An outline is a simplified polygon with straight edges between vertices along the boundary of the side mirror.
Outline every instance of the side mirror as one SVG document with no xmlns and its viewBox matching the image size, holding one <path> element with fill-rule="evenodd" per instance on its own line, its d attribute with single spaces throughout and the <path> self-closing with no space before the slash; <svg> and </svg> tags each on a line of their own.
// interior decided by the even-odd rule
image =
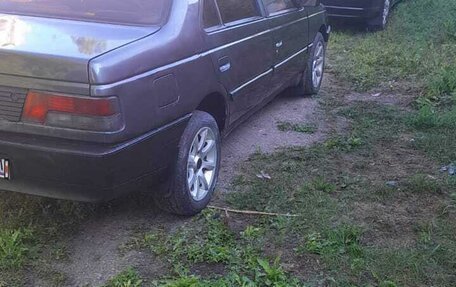
<svg viewBox="0 0 456 287">
<path fill-rule="evenodd" d="M 303 7 L 315 7 L 320 5 L 321 4 L 321 0 L 298 0 L 299 4 Z"/>
</svg>

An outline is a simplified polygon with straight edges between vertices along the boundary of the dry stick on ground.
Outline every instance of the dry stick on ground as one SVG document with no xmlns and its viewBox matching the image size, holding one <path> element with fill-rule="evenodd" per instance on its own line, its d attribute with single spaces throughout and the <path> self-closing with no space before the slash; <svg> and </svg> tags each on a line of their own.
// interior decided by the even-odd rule
<svg viewBox="0 0 456 287">
<path fill-rule="evenodd" d="M 208 206 L 208 208 L 218 210 L 225 211 L 226 214 L 227 212 L 241 214 L 253 215 L 257 215 L 274 216 L 293 217 L 299 217 L 303 215 L 285 214 L 276 213 L 262 212 L 257 211 L 241 210 L 237 210 L 228 208 L 213 206 Z"/>
</svg>

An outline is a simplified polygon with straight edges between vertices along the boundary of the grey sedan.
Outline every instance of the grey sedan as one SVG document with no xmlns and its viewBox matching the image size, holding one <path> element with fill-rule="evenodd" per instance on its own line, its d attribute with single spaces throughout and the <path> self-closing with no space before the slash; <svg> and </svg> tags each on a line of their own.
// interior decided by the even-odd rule
<svg viewBox="0 0 456 287">
<path fill-rule="evenodd" d="M 0 189 L 57 198 L 85 201 L 107 200 L 127 192 L 162 183 L 167 187 L 155 193 L 159 206 L 178 214 L 191 215 L 201 211 L 208 203 L 213 195 L 220 167 L 220 139 L 286 88 L 293 87 L 299 95 L 315 94 L 319 91 L 323 75 L 325 52 L 330 30 L 323 7 L 315 0 L 134 0 L 130 1 L 120 0 L 31 0 L 27 1 L 3 0 L 0 4 L 0 113 Z"/>
</svg>

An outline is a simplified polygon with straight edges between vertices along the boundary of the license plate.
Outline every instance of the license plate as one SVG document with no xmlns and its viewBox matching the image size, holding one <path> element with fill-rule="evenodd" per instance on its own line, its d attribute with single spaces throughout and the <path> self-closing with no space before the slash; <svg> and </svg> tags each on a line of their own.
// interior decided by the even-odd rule
<svg viewBox="0 0 456 287">
<path fill-rule="evenodd" d="M 0 179 L 9 179 L 10 177 L 10 164 L 8 160 L 4 159 L 0 159 Z"/>
</svg>

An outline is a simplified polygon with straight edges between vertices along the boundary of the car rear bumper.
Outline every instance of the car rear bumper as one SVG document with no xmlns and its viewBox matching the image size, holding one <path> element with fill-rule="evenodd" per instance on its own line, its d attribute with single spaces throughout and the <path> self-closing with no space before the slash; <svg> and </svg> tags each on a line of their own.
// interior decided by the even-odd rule
<svg viewBox="0 0 456 287">
<path fill-rule="evenodd" d="M 11 179 L 7 180 L 0 179 L 0 190 L 18 192 L 56 198 L 90 202 L 108 200 L 131 191 L 149 186 L 157 180 L 163 177 L 175 161 L 177 154 L 178 143 L 190 117 L 186 116 L 168 125 L 121 144 L 111 145 L 67 141 L 14 134 L 2 134 L 0 140 L 0 158 L 9 159 Z"/>
</svg>

